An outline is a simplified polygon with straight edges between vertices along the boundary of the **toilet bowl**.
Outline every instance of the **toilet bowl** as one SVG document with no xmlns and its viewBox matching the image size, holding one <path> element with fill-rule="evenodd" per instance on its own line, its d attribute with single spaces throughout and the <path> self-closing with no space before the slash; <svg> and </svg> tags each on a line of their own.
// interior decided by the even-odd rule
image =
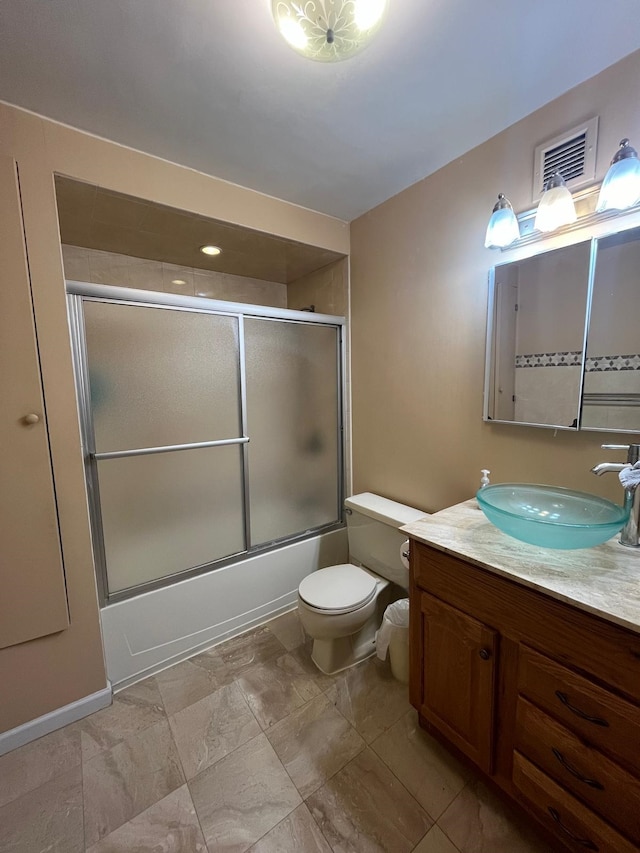
<svg viewBox="0 0 640 853">
<path fill-rule="evenodd" d="M 312 661 L 325 674 L 335 674 L 375 654 L 375 636 L 388 603 L 406 594 L 408 586 L 408 571 L 401 561 L 400 550 L 405 537 L 397 528 L 424 516 L 423 512 L 370 493 L 364 493 L 345 500 L 350 556 L 355 562 L 319 569 L 303 579 L 298 590 L 298 613 L 305 631 L 313 640 Z"/>
</svg>

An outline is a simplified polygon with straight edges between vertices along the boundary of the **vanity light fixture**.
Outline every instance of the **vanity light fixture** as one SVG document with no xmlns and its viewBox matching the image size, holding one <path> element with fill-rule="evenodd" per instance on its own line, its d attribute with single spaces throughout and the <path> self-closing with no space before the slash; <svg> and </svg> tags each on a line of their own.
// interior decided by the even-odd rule
<svg viewBox="0 0 640 853">
<path fill-rule="evenodd" d="M 520 238 L 520 232 L 518 222 L 512 206 L 503 193 L 498 193 L 498 200 L 494 206 L 487 228 L 485 240 L 485 248 L 504 248 L 508 246 L 516 240 Z"/>
<path fill-rule="evenodd" d="M 305 57 L 322 62 L 334 62 L 349 58 L 359 52 L 366 46 L 381 24 L 389 0 L 305 0 L 271 0 L 272 14 L 282 36 L 292 48 Z"/>
<path fill-rule="evenodd" d="M 216 256 L 220 254 L 222 250 L 218 247 L 213 245 L 202 245 L 199 250 L 204 254 L 208 256 Z"/>
<path fill-rule="evenodd" d="M 574 201 L 570 191 L 566 186 L 565 181 L 558 169 L 547 182 L 535 216 L 534 228 L 543 232 L 550 232 L 562 226 L 575 222 L 577 218 Z"/>
<path fill-rule="evenodd" d="M 606 210 L 625 210 L 640 203 L 640 162 L 637 151 L 630 144 L 628 138 L 621 140 L 619 149 L 614 156 L 601 186 L 595 212 L 602 212 Z"/>
</svg>

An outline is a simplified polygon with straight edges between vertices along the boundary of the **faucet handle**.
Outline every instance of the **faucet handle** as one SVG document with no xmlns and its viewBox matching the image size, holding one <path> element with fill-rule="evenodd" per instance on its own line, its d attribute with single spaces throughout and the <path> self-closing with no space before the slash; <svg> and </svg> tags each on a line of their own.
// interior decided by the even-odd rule
<svg viewBox="0 0 640 853">
<path fill-rule="evenodd" d="M 634 464 L 640 459 L 640 444 L 619 445 L 615 444 L 601 444 L 602 449 L 611 450 L 627 451 L 627 463 Z"/>
</svg>

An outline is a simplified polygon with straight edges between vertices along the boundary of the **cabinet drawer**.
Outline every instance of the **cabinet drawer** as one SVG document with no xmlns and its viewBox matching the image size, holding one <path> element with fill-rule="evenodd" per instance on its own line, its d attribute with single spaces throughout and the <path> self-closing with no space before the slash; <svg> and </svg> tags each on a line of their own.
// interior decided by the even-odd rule
<svg viewBox="0 0 640 853">
<path fill-rule="evenodd" d="M 595 678 L 628 696 L 632 702 L 640 703 L 640 635 L 589 614 L 527 587 L 412 540 L 411 549 L 411 569 L 413 583 L 423 590 L 481 621 L 498 629 L 501 635 L 539 650 L 554 657 L 561 657 L 565 665 L 593 674 Z"/>
<path fill-rule="evenodd" d="M 545 713 L 519 696 L 516 717 L 515 748 L 595 810 L 636 842 L 640 842 L 640 781 L 595 749 L 583 743 L 578 737 Z"/>
<path fill-rule="evenodd" d="M 587 808 L 519 753 L 514 752 L 513 783 L 519 799 L 540 818 L 543 823 L 560 838 L 569 849 L 581 853 L 592 851 L 599 853 L 638 853 L 638 848 Z"/>
<path fill-rule="evenodd" d="M 518 692 L 549 713 L 590 744 L 597 747 L 633 772 L 639 775 L 638 760 L 640 753 L 640 708 L 633 704 L 600 687 L 569 669 L 526 646 L 520 645 L 518 665 Z"/>
</svg>

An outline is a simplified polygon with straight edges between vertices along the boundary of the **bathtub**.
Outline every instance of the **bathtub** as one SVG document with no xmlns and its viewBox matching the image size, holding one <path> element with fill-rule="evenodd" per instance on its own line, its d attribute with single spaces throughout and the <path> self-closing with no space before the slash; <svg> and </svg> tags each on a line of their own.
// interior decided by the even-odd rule
<svg viewBox="0 0 640 853">
<path fill-rule="evenodd" d="M 346 528 L 342 528 L 256 555 L 224 567 L 103 607 L 100 613 L 108 679 L 116 691 L 293 608 L 296 602 L 298 585 L 303 578 L 315 569 L 348 561 L 348 544 Z"/>
</svg>

